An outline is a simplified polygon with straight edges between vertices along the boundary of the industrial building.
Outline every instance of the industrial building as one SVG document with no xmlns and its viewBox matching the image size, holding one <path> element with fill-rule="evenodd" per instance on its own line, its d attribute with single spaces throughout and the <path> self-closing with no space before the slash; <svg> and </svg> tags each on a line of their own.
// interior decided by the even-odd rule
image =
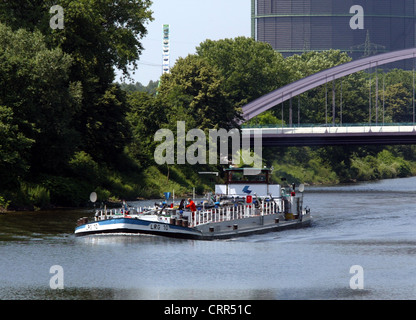
<svg viewBox="0 0 416 320">
<path fill-rule="evenodd" d="M 415 47 L 416 0 L 263 0 L 252 0 L 251 17 L 252 37 L 258 41 L 267 42 L 276 50 L 280 52 L 285 56 L 311 51 L 322 51 L 330 49 L 339 49 L 348 53 L 355 59 L 381 53 Z"/>
</svg>

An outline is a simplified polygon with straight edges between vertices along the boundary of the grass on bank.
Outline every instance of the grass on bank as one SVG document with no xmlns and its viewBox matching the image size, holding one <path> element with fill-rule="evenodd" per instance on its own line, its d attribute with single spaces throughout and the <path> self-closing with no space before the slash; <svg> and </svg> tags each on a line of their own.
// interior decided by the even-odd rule
<svg viewBox="0 0 416 320">
<path fill-rule="evenodd" d="M 290 150 L 278 161 L 276 160 L 272 162 L 273 169 L 273 177 L 276 182 L 281 182 L 283 177 L 292 183 L 301 183 L 330 185 L 340 183 L 348 183 L 360 181 L 368 181 L 416 176 L 416 160 L 407 160 L 401 155 L 392 150 L 385 149 L 372 155 L 370 154 L 363 156 L 354 153 L 348 158 L 331 165 L 331 163 L 322 159 L 316 155 L 316 151 L 305 147 L 301 156 L 296 156 L 297 150 L 294 155 Z"/>
<path fill-rule="evenodd" d="M 160 198 L 164 197 L 164 192 L 175 192 L 175 198 L 190 196 L 195 188 L 196 194 L 203 194 L 208 191 L 213 191 L 214 184 L 218 181 L 212 176 L 206 176 L 198 174 L 198 168 L 194 166 L 167 165 L 159 166 L 152 166 L 142 169 L 135 163 L 126 158 L 122 167 L 123 171 L 113 169 L 101 164 L 99 165 L 86 152 L 80 152 L 73 157 L 70 162 L 70 169 L 65 176 L 41 175 L 31 182 L 25 181 L 20 182 L 20 187 L 14 190 L 7 190 L 0 193 L 0 213 L 9 210 L 35 210 L 51 208 L 55 206 L 74 207 L 80 207 L 88 205 L 90 193 L 94 191 L 98 194 L 98 202 Z M 274 182 L 281 183 L 284 177 L 288 183 L 299 183 L 328 185 L 347 182 L 366 181 L 416 176 L 416 160 L 406 160 L 402 154 L 387 149 L 363 156 L 353 153 L 351 157 L 333 165 L 328 161 L 317 155 L 317 151 L 309 148 L 287 150 L 279 156 L 275 155 L 275 160 L 270 164 L 274 169 L 272 175 Z M 408 154 L 414 154 L 411 149 Z"/>
<path fill-rule="evenodd" d="M 131 201 L 141 199 L 149 199 L 164 198 L 164 192 L 174 192 L 176 197 L 184 197 L 192 194 L 193 190 L 199 195 L 212 190 L 215 183 L 205 176 L 201 176 L 190 168 L 181 168 L 173 166 L 169 169 L 164 166 L 151 166 L 142 171 L 138 170 L 132 171 L 115 171 L 100 165 L 95 173 L 82 168 L 77 173 L 73 172 L 71 176 L 63 176 L 41 175 L 36 183 L 21 182 L 19 189 L 6 191 L 0 194 L 0 207 L 2 212 L 9 210 L 36 210 L 57 207 L 82 207 L 88 205 L 90 195 L 93 191 L 97 193 L 97 202 L 119 202 L 123 200 Z"/>
</svg>

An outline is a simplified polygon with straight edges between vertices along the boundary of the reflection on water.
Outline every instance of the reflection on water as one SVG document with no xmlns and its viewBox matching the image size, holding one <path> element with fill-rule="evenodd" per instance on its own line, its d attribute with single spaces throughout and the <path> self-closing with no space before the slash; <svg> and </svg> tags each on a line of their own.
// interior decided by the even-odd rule
<svg viewBox="0 0 416 320">
<path fill-rule="evenodd" d="M 183 289 L 179 290 L 162 288 L 148 289 L 124 289 L 102 288 L 67 288 L 63 290 L 53 290 L 41 287 L 37 288 L 3 288 L 13 295 L 15 299 L 23 300 L 27 299 L 54 300 L 70 299 L 85 300 L 193 300 L 197 299 L 210 300 L 289 300 L 328 299 L 329 296 L 335 299 L 367 299 L 372 293 L 368 290 L 353 290 L 345 288 L 325 289 L 271 289 L 261 289 L 239 290 L 226 289 L 222 290 L 188 289 Z M 0 293 L 0 300 L 2 296 Z"/>
<path fill-rule="evenodd" d="M 314 221 L 311 228 L 291 230 L 223 241 L 200 241 L 171 239 L 162 237 L 133 235 L 114 235 L 92 236 L 76 238 L 73 234 L 76 220 L 82 216 L 91 215 L 90 211 L 68 211 L 30 212 L 0 215 L 0 299 L 259 299 L 416 299 L 416 274 L 414 270 L 416 247 L 416 223 L 413 218 L 416 202 L 416 177 L 347 186 L 317 187 L 307 187 L 304 201 L 312 210 Z M 64 290 L 50 290 L 49 283 L 52 276 L 49 271 L 52 265 L 61 265 L 64 271 Z M 353 290 L 348 286 L 352 276 L 349 272 L 352 265 L 362 265 L 364 272 L 364 290 Z M 147 205 L 142 202 L 133 205 Z"/>
</svg>

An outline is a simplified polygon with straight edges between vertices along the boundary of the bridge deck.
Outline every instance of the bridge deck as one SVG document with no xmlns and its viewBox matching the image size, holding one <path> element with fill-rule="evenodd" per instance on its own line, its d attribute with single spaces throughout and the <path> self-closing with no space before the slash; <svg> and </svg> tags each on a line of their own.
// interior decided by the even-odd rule
<svg viewBox="0 0 416 320">
<path fill-rule="evenodd" d="M 320 127 L 298 128 L 246 128 L 242 129 L 242 136 L 250 134 L 253 139 L 255 133 L 261 134 L 263 146 L 306 146 L 351 145 L 395 145 L 416 144 L 416 126 L 377 126 L 350 127 Z"/>
</svg>

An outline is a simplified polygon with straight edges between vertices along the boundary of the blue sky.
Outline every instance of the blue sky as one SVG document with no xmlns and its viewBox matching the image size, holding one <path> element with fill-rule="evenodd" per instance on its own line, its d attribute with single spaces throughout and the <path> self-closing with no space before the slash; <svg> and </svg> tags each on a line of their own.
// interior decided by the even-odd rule
<svg viewBox="0 0 416 320">
<path fill-rule="evenodd" d="M 240 36 L 244 36 L 248 37 L 251 35 L 250 14 L 251 2 L 249 0 L 154 0 L 152 7 L 154 20 L 147 25 L 148 34 L 141 40 L 145 50 L 143 51 L 139 61 L 138 68 L 132 76 L 134 82 L 138 81 L 146 86 L 150 80 L 158 80 L 162 72 L 162 28 L 163 24 L 170 24 L 170 44 L 171 48 L 170 65 L 173 66 L 178 57 L 184 57 L 191 53 L 195 53 L 195 47 L 207 39 L 215 40 Z M 120 81 L 118 76 L 115 81 Z"/>
</svg>

